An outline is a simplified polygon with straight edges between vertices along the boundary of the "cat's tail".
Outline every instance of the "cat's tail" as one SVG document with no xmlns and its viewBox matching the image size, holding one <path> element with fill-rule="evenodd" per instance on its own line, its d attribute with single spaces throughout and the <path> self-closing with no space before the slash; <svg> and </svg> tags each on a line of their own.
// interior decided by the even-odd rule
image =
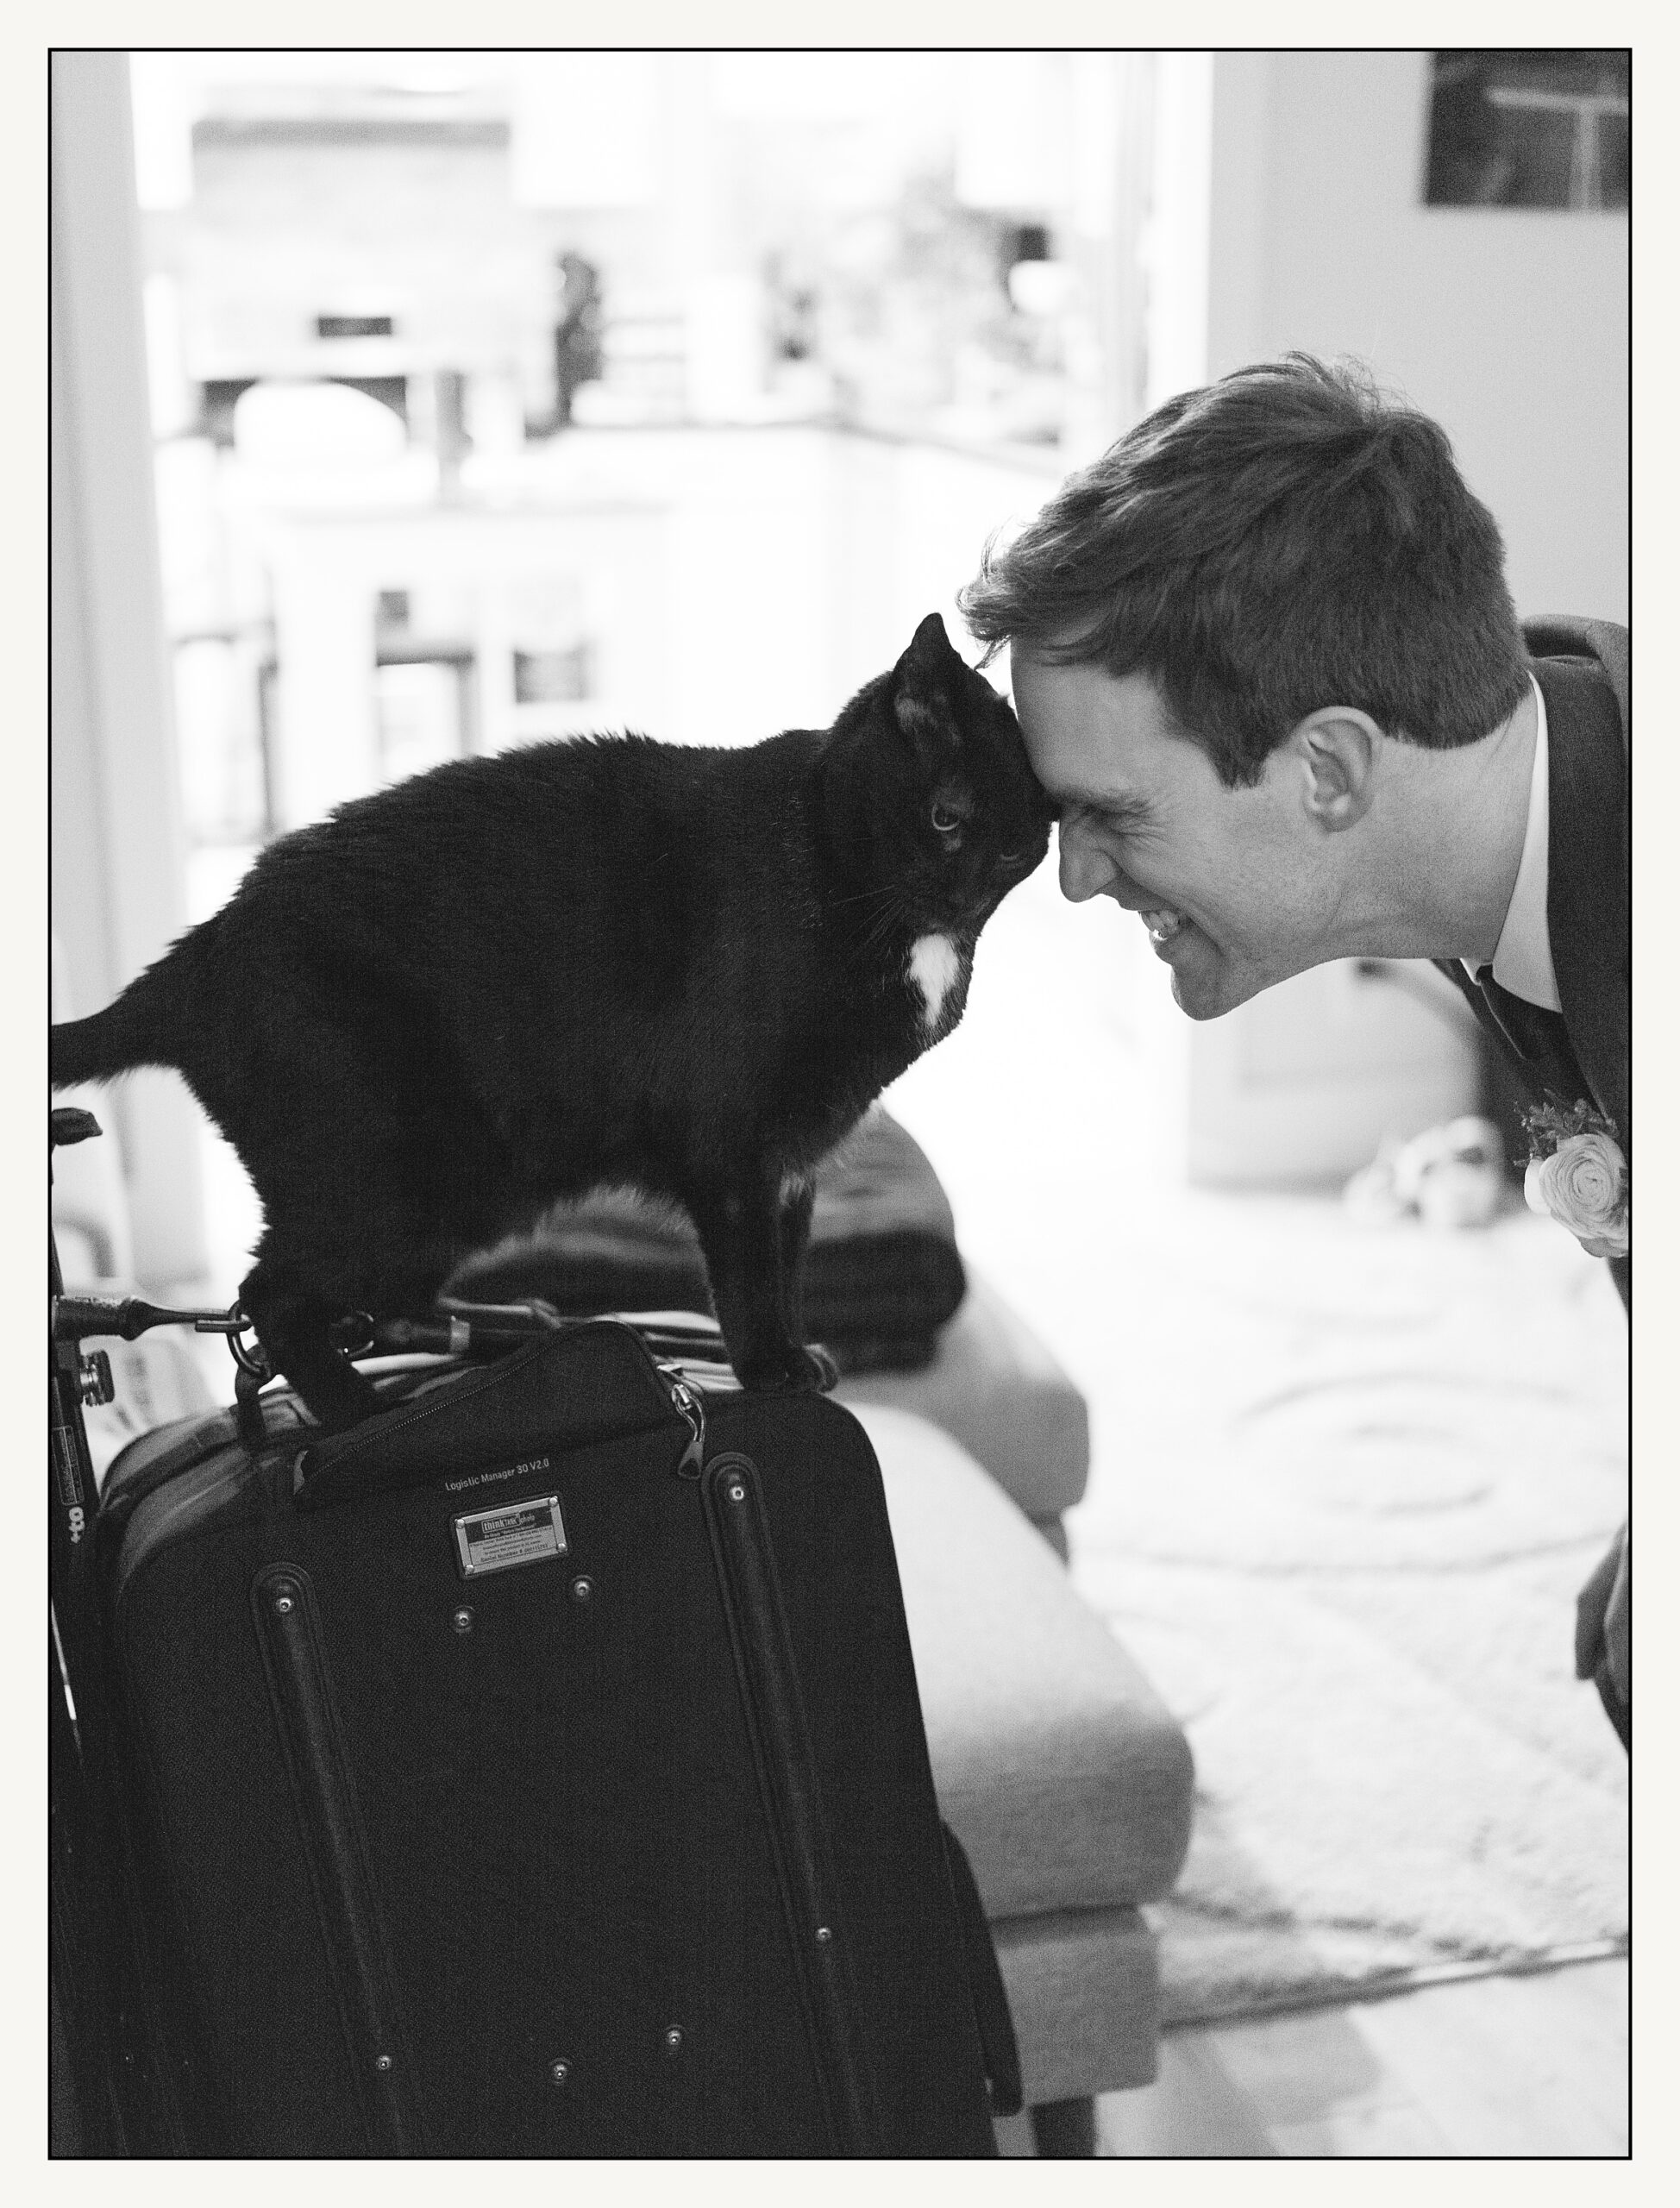
<svg viewBox="0 0 1680 2208">
<path fill-rule="evenodd" d="M 109 1007 L 90 1017 L 53 1026 L 49 1032 L 49 1078 L 52 1088 L 104 1080 L 140 1066 L 178 1066 L 173 1032 L 177 976 L 166 972 L 167 957 L 141 974 Z"/>
</svg>

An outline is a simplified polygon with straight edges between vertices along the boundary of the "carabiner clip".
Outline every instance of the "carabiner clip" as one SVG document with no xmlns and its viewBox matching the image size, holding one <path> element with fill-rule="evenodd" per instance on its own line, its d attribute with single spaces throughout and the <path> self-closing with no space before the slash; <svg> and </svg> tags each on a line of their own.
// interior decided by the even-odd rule
<svg viewBox="0 0 1680 2208">
<path fill-rule="evenodd" d="M 254 1322 L 240 1304 L 230 1307 L 223 1327 L 217 1327 L 216 1331 L 225 1331 L 229 1350 L 241 1374 L 255 1381 L 259 1386 L 274 1377 L 274 1368 L 259 1339 L 248 1349 L 241 1338 L 247 1331 L 254 1334 Z"/>
</svg>

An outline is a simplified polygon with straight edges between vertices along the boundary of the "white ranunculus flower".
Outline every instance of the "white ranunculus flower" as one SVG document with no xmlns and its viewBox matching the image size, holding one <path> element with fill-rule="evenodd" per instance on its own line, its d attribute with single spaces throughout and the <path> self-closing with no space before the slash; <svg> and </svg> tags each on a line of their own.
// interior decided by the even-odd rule
<svg viewBox="0 0 1680 2208">
<path fill-rule="evenodd" d="M 1626 1255 L 1630 1246 L 1626 1163 L 1619 1145 L 1607 1134 L 1589 1132 L 1564 1137 L 1552 1154 L 1531 1160 L 1525 1173 L 1524 1193 L 1529 1208 L 1558 1220 L 1574 1234 L 1590 1256 L 1613 1258 Z"/>
</svg>

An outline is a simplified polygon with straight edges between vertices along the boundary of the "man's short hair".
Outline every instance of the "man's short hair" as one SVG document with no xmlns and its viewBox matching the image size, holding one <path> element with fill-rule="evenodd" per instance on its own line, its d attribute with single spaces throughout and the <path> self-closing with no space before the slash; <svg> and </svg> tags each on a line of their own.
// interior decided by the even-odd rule
<svg viewBox="0 0 1680 2208">
<path fill-rule="evenodd" d="M 1505 579 L 1500 530 L 1458 474 L 1446 434 L 1430 418 L 1382 395 L 1367 370 L 1294 353 L 1169 399 L 1063 488 L 1003 550 L 988 544 L 980 573 L 958 596 L 971 630 L 994 649 L 1007 640 L 1044 659 L 1099 664 L 1115 676 L 1142 671 L 1154 680 L 1179 731 L 1206 748 L 1228 787 L 1257 781 L 1270 751 L 1312 711 L 1338 704 L 1367 712 L 1387 733 L 1440 749 L 1475 742 L 1506 720 L 1522 698 L 1528 659 Z"/>
</svg>

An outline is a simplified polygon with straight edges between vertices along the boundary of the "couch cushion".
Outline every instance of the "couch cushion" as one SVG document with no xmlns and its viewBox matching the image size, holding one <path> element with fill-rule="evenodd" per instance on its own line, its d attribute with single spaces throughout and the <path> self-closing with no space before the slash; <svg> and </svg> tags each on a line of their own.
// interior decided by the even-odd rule
<svg viewBox="0 0 1680 2208">
<path fill-rule="evenodd" d="M 1028 2106 L 1145 2086 L 1156 2077 L 1159 1998 L 1156 1939 L 1135 1908 L 1051 1913 L 992 1924 L 993 1935 L 1019 2045 L 1025 2099 Z"/>
<path fill-rule="evenodd" d="M 1088 1419 L 1084 1396 L 1037 1336 L 971 1266 L 968 1295 L 942 1333 L 934 1363 L 918 1373 L 875 1372 L 843 1377 L 837 1395 L 854 1408 L 870 1402 L 916 1412 L 956 1438 L 1033 1520 L 1051 1520 L 1081 1499 L 1090 1462 Z"/>
<path fill-rule="evenodd" d="M 936 1786 L 943 1811 L 966 1848 L 991 1919 L 1135 1904 L 1164 1894 L 1181 1868 L 1188 1843 L 1193 1769 L 1187 1740 L 1137 1665 L 1075 1590 L 1066 1571 L 1021 1513 L 950 1437 L 917 1416 L 889 1407 L 854 1405 L 881 1463 Z"/>
</svg>

